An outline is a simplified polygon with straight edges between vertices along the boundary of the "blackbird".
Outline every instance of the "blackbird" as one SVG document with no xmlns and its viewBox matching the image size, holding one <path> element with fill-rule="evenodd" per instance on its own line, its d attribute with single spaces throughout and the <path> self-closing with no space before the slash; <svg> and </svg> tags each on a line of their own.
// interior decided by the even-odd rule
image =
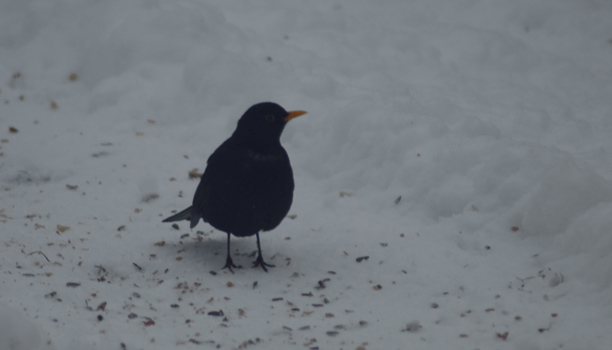
<svg viewBox="0 0 612 350">
<path fill-rule="evenodd" d="M 201 219 L 220 231 L 227 233 L 227 255 L 225 267 L 233 273 L 232 268 L 240 268 L 234 264 L 230 255 L 230 234 L 239 237 L 256 235 L 257 241 L 258 255 L 252 267 L 261 266 L 264 271 L 273 266 L 264 262 L 259 237 L 259 231 L 269 231 L 277 227 L 289 211 L 293 198 L 294 182 L 292 168 L 286 151 L 280 143 L 280 137 L 287 121 L 307 113 L 303 111 L 287 111 L 277 104 L 269 102 L 252 105 L 241 117 L 233 134 L 215 150 L 208 160 L 206 168 L 193 198 L 192 206 L 162 221 L 167 222 L 188 220 L 192 229 Z"/>
</svg>

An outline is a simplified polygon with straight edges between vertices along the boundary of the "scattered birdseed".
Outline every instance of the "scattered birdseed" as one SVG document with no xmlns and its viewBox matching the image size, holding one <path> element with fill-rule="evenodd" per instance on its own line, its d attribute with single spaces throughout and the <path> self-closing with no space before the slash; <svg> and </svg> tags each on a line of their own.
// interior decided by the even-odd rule
<svg viewBox="0 0 612 350">
<path fill-rule="evenodd" d="M 402 329 L 402 332 L 406 332 L 415 333 L 422 329 L 422 325 L 417 321 L 413 321 L 413 322 L 408 323 L 404 329 Z"/>
<path fill-rule="evenodd" d="M 497 338 L 499 338 L 503 340 L 507 340 L 509 333 L 510 332 L 506 332 L 502 333 L 496 333 Z"/>
<path fill-rule="evenodd" d="M 218 310 L 220 311 L 214 311 L 208 312 L 208 315 L 211 316 L 219 317 L 220 316 L 224 316 L 224 314 L 222 310 Z"/>
</svg>

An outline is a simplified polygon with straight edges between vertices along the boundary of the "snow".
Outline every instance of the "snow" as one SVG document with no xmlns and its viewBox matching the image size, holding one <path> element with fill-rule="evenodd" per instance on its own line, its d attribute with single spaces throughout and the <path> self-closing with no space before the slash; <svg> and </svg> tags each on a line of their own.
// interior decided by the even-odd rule
<svg viewBox="0 0 612 350">
<path fill-rule="evenodd" d="M 2 0 L 0 10 L 0 349 L 371 349 L 612 349 L 612 340 L 612 99 L 612 4 L 607 1 L 453 1 L 445 0 L 383 1 L 221 1 Z M 268 273 L 250 266 L 256 246 L 254 238 L 233 238 L 234 261 L 245 266 L 233 275 L 223 269 L 226 236 L 201 222 L 192 232 L 185 221 L 178 231 L 160 220 L 189 205 L 198 182 L 187 175 L 193 168 L 203 171 L 207 157 L 233 131 L 236 121 L 250 105 L 273 100 L 289 110 L 306 109 L 308 114 L 290 122 L 281 138 L 293 162 L 296 190 L 290 216 L 277 229 L 261 234 L 264 258 L 277 266 Z"/>
</svg>

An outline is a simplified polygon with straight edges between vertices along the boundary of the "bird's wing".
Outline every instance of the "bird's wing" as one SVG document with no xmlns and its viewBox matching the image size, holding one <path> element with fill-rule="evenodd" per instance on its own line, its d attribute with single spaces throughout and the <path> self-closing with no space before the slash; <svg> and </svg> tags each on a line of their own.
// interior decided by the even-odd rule
<svg viewBox="0 0 612 350">
<path fill-rule="evenodd" d="M 231 140 L 229 138 L 215 150 L 210 156 L 207 161 L 207 166 L 203 174 L 194 196 L 192 207 L 193 207 L 191 221 L 191 227 L 195 226 L 201 217 L 206 222 L 208 222 L 204 208 L 208 206 L 212 188 L 212 179 L 219 177 L 214 173 L 223 168 L 222 163 L 223 163 L 224 155 L 230 147 Z"/>
</svg>

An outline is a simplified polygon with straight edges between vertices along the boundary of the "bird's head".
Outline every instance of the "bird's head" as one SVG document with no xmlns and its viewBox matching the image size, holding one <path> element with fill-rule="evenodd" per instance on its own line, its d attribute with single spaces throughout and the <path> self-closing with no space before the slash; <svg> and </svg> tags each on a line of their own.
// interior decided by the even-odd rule
<svg viewBox="0 0 612 350">
<path fill-rule="evenodd" d="M 276 146 L 280 144 L 280 137 L 286 123 L 290 120 L 307 113 L 304 111 L 292 111 L 288 112 L 278 104 L 270 102 L 262 102 L 254 105 L 247 110 L 238 122 L 237 128 L 232 136 L 236 141 L 248 143 L 252 146 L 260 148 L 263 150 L 271 146 Z"/>
</svg>

